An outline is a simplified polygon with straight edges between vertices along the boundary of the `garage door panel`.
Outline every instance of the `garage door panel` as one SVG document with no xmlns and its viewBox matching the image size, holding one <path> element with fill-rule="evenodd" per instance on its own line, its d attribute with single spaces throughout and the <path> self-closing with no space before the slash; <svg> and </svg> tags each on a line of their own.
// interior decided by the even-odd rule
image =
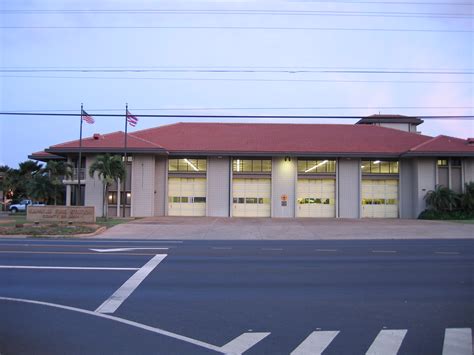
<svg viewBox="0 0 474 355">
<path fill-rule="evenodd" d="M 367 218 L 398 218 L 398 180 L 396 179 L 377 180 L 363 179 L 362 182 L 362 217 Z"/>
<path fill-rule="evenodd" d="M 170 177 L 168 187 L 169 204 L 168 205 L 168 215 L 173 216 L 206 216 L 206 203 L 204 202 L 206 198 L 206 178 L 184 178 Z M 194 202 L 196 197 L 199 202 Z"/>
<path fill-rule="evenodd" d="M 297 198 L 296 205 L 297 203 L 296 213 L 297 217 L 330 218 L 335 218 L 335 207 L 334 203 L 335 199 L 335 179 L 299 179 L 297 185 Z"/>
<path fill-rule="evenodd" d="M 270 217 L 271 215 L 270 199 L 271 191 L 271 180 L 264 178 L 248 178 L 244 179 L 234 178 L 233 183 L 233 216 L 238 217 Z"/>
</svg>

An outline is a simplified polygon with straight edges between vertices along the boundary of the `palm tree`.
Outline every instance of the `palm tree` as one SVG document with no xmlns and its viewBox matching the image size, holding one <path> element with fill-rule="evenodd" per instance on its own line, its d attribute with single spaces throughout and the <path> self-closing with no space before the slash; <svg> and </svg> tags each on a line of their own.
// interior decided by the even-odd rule
<svg viewBox="0 0 474 355">
<path fill-rule="evenodd" d="M 65 177 L 69 177 L 72 176 L 72 165 L 64 161 L 59 161 L 49 160 L 43 170 L 48 176 L 51 183 L 53 187 L 53 195 L 54 205 L 57 205 L 58 187 L 63 185 L 62 179 Z"/>
<path fill-rule="evenodd" d="M 428 192 L 424 198 L 429 209 L 433 210 L 437 212 L 450 212 L 456 209 L 458 205 L 459 200 L 459 196 L 453 191 L 445 186 L 437 185 L 435 189 Z"/>
<path fill-rule="evenodd" d="M 54 191 L 54 187 L 49 178 L 46 174 L 36 173 L 32 178 L 27 184 L 27 192 L 29 197 L 34 200 L 47 203 L 48 200 Z"/>
<path fill-rule="evenodd" d="M 125 176 L 126 172 L 124 165 L 122 161 L 121 156 L 118 155 L 112 156 L 108 153 L 103 155 L 98 155 L 95 162 L 91 165 L 89 169 L 89 174 L 92 178 L 97 171 L 98 176 L 103 182 L 103 215 L 107 220 L 108 214 L 108 209 L 107 194 L 109 186 L 113 181 L 118 182 L 118 179 L 123 180 Z"/>
<path fill-rule="evenodd" d="M 461 205 L 464 211 L 470 213 L 474 213 L 474 182 L 468 182 L 470 183 L 465 183 L 465 190 L 461 197 Z"/>
</svg>

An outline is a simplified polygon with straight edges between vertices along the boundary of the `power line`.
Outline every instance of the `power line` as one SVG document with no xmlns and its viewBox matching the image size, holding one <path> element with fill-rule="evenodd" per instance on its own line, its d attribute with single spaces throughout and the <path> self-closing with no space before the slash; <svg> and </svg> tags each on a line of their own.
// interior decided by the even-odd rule
<svg viewBox="0 0 474 355">
<path fill-rule="evenodd" d="M 24 14 L 54 15 L 59 14 L 83 14 L 104 15 L 111 14 L 115 15 L 119 14 L 154 15 L 259 15 L 282 16 L 330 16 L 373 17 L 397 17 L 420 18 L 473 18 L 472 14 L 465 13 L 401 12 L 373 11 L 323 11 L 307 10 L 303 11 L 287 10 L 205 10 L 191 9 L 187 10 L 171 9 L 130 9 L 126 10 L 108 9 L 89 9 L 81 10 L 77 9 L 65 10 L 0 10 L 0 13 L 9 15 Z"/>
<path fill-rule="evenodd" d="M 196 107 L 156 108 L 133 108 L 133 111 L 204 111 L 227 110 L 350 110 L 360 109 L 369 110 L 385 110 L 394 109 L 398 110 L 407 109 L 427 109 L 434 110 L 457 109 L 473 109 L 474 106 L 320 106 L 316 107 L 311 107 Z M 21 110 L 8 110 L 6 111 L 19 112 L 76 112 L 78 109 L 43 109 Z M 115 108 L 110 108 L 106 109 L 90 109 L 90 111 L 101 112 L 123 111 L 123 108 L 113 109 Z"/>
<path fill-rule="evenodd" d="M 156 114 L 152 115 L 148 114 L 134 114 L 135 117 L 163 118 L 235 118 L 239 119 L 244 118 L 282 119 L 358 119 L 363 118 L 368 116 L 356 115 L 349 116 L 343 115 L 338 116 L 336 115 L 201 115 L 193 115 L 189 114 L 185 115 L 181 114 Z M 40 116 L 73 117 L 80 117 L 81 113 L 73 114 L 75 113 L 46 113 L 36 112 L 32 113 L 20 112 L 0 112 L 0 115 L 19 116 Z M 422 119 L 453 120 L 470 120 L 474 119 L 474 115 L 447 115 L 439 116 L 435 115 L 429 116 L 421 116 L 417 115 L 416 117 Z M 97 117 L 124 117 L 124 114 L 108 114 L 92 113 L 90 110 L 89 115 Z"/>
<path fill-rule="evenodd" d="M 297 30 L 320 31 L 349 31 L 378 32 L 409 32 L 432 33 L 473 33 L 473 30 L 467 30 L 427 29 L 411 29 L 367 28 L 354 28 L 332 27 L 271 27 L 239 26 L 0 26 L 1 29 L 190 29 L 213 30 L 219 29 L 228 30 Z"/>
<path fill-rule="evenodd" d="M 308 73 L 329 73 L 352 74 L 425 74 L 448 75 L 459 75 L 474 74 L 474 71 L 418 71 L 388 70 L 348 70 L 326 69 L 288 69 L 284 70 L 272 69 L 141 69 L 137 68 L 133 69 L 90 69 L 86 68 L 66 69 L 36 69 L 32 68 L 16 69 L 0 69 L 0 72 L 7 73 L 57 73 L 130 73 L 148 73 L 155 72 L 178 73 L 287 73 L 291 74 Z"/>
<path fill-rule="evenodd" d="M 333 83 L 392 83 L 415 84 L 472 84 L 472 81 L 447 81 L 425 80 L 349 80 L 327 79 L 268 79 L 224 78 L 182 78 L 160 77 L 146 77 L 142 78 L 134 77 L 111 77 L 79 76 L 38 76 L 0 75 L 1 78 L 17 78 L 40 79 L 86 79 L 109 80 L 140 80 L 173 81 L 216 81 L 239 82 L 310 82 Z"/>
<path fill-rule="evenodd" d="M 474 72 L 474 68 L 447 68 L 419 67 L 413 67 L 409 68 L 405 67 L 356 67 L 334 66 L 225 66 L 221 65 L 213 66 L 182 66 L 166 65 L 164 66 L 80 66 L 27 66 L 0 66 L 1 69 L 83 69 L 128 69 L 132 70 L 151 69 L 189 69 L 222 70 L 259 70 L 263 69 L 270 70 L 276 70 L 278 69 L 288 71 L 311 70 L 376 70 L 399 71 L 451 71 L 455 72 L 464 71 Z"/>
</svg>

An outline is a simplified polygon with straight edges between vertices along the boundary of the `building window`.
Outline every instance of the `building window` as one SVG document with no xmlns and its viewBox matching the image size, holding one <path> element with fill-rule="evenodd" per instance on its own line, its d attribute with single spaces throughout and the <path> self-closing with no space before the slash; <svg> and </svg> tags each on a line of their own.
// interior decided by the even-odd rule
<svg viewBox="0 0 474 355">
<path fill-rule="evenodd" d="M 238 173 L 267 173 L 271 172 L 272 163 L 270 159 L 233 159 L 233 172 Z"/>
<path fill-rule="evenodd" d="M 108 198 L 107 200 L 109 205 L 116 205 L 117 203 L 117 192 L 115 191 L 113 192 L 109 192 L 108 194 Z"/>
<path fill-rule="evenodd" d="M 187 158 L 183 158 L 181 159 L 169 159 L 169 172 L 180 172 L 193 173 L 206 172 L 207 168 L 207 159 Z"/>
<path fill-rule="evenodd" d="M 362 174 L 399 174 L 399 165 L 398 161 L 394 161 L 368 160 L 363 160 L 361 166 Z"/>
<path fill-rule="evenodd" d="M 330 173 L 335 173 L 336 169 L 336 160 L 319 160 L 307 159 L 301 160 L 303 159 L 298 159 L 298 173 L 307 174 Z"/>
<path fill-rule="evenodd" d="M 462 193 L 462 163 L 461 159 L 454 158 L 443 159 L 437 159 L 438 185 L 447 187 L 458 193 Z"/>
</svg>

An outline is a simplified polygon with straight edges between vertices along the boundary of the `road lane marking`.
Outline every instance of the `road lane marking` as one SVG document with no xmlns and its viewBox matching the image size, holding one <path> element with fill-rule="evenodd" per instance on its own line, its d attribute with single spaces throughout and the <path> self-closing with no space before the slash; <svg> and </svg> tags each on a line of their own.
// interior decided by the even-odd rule
<svg viewBox="0 0 474 355">
<path fill-rule="evenodd" d="M 228 354 L 241 354 L 249 349 L 262 340 L 270 334 L 269 332 L 258 332 L 254 333 L 244 333 L 239 336 L 226 344 L 220 348 L 221 352 Z"/>
<path fill-rule="evenodd" d="M 366 353 L 366 355 L 396 355 L 407 332 L 406 328 L 401 330 L 381 330 L 378 334 L 374 341 Z"/>
<path fill-rule="evenodd" d="M 281 251 L 284 249 L 282 248 L 261 248 L 261 250 L 268 251 Z"/>
<path fill-rule="evenodd" d="M 315 249 L 315 251 L 326 252 L 335 252 L 338 250 L 336 249 Z"/>
<path fill-rule="evenodd" d="M 0 250 L 0 254 L 57 254 L 62 255 L 60 254 L 67 255 L 82 255 L 111 256 L 121 255 L 144 256 L 153 256 L 157 254 L 153 253 L 117 253 L 109 254 L 105 253 L 89 252 L 63 252 L 41 251 L 4 251 Z"/>
<path fill-rule="evenodd" d="M 445 330 L 443 350 L 442 355 L 473 355 L 472 340 L 472 332 L 471 328 L 449 328 Z"/>
<path fill-rule="evenodd" d="M 167 254 L 157 254 L 142 267 L 133 275 L 115 292 L 95 310 L 95 312 L 104 313 L 114 313 L 120 306 L 131 294 L 139 285 L 155 268 L 160 262 L 164 260 Z"/>
<path fill-rule="evenodd" d="M 37 266 L 15 265 L 0 265 L 0 269 L 34 269 L 57 270 L 92 270 L 115 271 L 135 271 L 140 269 L 138 268 L 113 267 L 79 267 L 57 266 Z"/>
<path fill-rule="evenodd" d="M 372 250 L 373 253 L 395 253 L 398 251 L 390 250 Z"/>
<path fill-rule="evenodd" d="M 211 247 L 211 249 L 218 250 L 230 250 L 233 248 L 231 247 Z"/>
<path fill-rule="evenodd" d="M 435 252 L 434 253 L 434 254 L 449 255 L 457 255 L 461 254 L 459 252 L 455 252 L 441 251 L 437 251 Z"/>
<path fill-rule="evenodd" d="M 314 355 L 321 354 L 339 333 L 339 331 L 313 331 L 297 348 L 293 350 L 290 355 L 303 355 L 310 354 Z"/>
<path fill-rule="evenodd" d="M 51 303 L 32 300 L 15 298 L 3 297 L 0 296 L 0 301 L 7 301 L 40 305 L 86 314 L 91 316 L 103 318 L 151 332 L 169 337 L 188 343 L 221 353 L 223 353 L 220 347 L 198 340 L 175 333 L 167 331 L 166 330 L 150 326 L 111 315 L 96 312 L 84 309 L 74 307 Z"/>
<path fill-rule="evenodd" d="M 89 249 L 89 250 L 98 252 L 102 253 L 111 252 L 132 251 L 137 250 L 167 250 L 170 248 L 166 247 L 133 247 L 131 248 L 121 248 L 101 249 Z"/>
</svg>

